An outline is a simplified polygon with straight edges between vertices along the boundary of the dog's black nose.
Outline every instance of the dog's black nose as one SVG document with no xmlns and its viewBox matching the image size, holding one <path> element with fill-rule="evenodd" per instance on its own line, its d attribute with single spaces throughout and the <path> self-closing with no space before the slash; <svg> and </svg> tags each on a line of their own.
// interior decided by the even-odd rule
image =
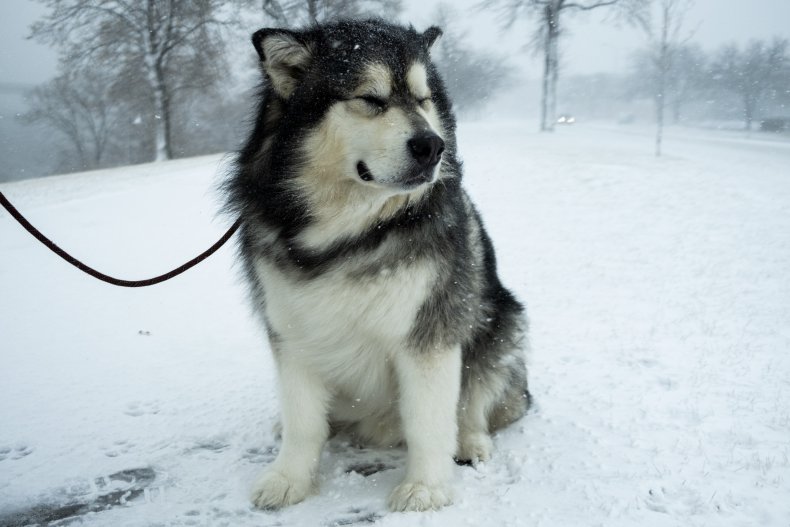
<svg viewBox="0 0 790 527">
<path fill-rule="evenodd" d="M 407 143 L 410 151 L 415 160 L 422 166 L 428 168 L 435 166 L 438 163 L 445 148 L 445 143 L 439 136 L 431 132 L 425 132 L 411 138 Z"/>
</svg>

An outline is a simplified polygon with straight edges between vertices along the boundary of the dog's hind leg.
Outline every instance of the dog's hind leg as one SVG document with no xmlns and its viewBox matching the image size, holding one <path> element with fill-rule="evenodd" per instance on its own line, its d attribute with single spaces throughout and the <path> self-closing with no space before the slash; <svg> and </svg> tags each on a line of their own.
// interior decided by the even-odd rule
<svg viewBox="0 0 790 527">
<path fill-rule="evenodd" d="M 458 407 L 458 420 L 459 432 L 456 459 L 461 462 L 469 462 L 475 465 L 479 462 L 487 462 L 491 457 L 493 445 L 489 432 L 489 413 L 499 394 L 483 388 L 483 383 L 478 379 L 466 379 L 462 391 Z"/>
<path fill-rule="evenodd" d="M 255 506 L 262 509 L 275 509 L 302 501 L 312 491 L 314 476 L 317 468 L 321 450 L 329 434 L 329 427 L 327 417 L 327 409 L 330 393 L 321 379 L 294 360 L 290 360 L 285 352 L 277 355 L 280 385 L 282 416 L 282 443 L 280 451 L 276 459 L 262 474 L 253 487 L 252 500 Z"/>
<path fill-rule="evenodd" d="M 493 445 L 490 434 L 520 419 L 526 412 L 530 404 L 530 397 L 527 387 L 526 367 L 523 356 L 519 350 L 513 350 L 497 362 L 478 361 L 474 363 L 465 365 L 458 411 L 459 435 L 456 457 L 457 461 L 475 463 L 489 461 L 492 453 Z"/>
<path fill-rule="evenodd" d="M 408 451 L 407 472 L 404 481 L 393 490 L 388 505 L 395 511 L 418 511 L 440 508 L 452 502 L 450 481 L 454 465 L 452 459 L 457 441 L 457 425 L 456 412 L 460 387 L 461 352 L 460 347 L 448 350 L 425 352 L 405 351 L 394 356 L 400 394 L 400 414 Z"/>
</svg>

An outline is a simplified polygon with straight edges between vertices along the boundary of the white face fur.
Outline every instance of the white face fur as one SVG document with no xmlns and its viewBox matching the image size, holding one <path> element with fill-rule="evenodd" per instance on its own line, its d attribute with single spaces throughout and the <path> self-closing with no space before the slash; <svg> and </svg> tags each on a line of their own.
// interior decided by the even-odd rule
<svg viewBox="0 0 790 527">
<path fill-rule="evenodd" d="M 374 63 L 367 66 L 360 84 L 349 99 L 337 102 L 330 108 L 321 124 L 308 139 L 305 145 L 305 152 L 310 160 L 309 165 L 325 183 L 351 181 L 358 185 L 375 188 L 389 195 L 403 193 L 420 192 L 419 188 L 404 187 L 402 181 L 405 173 L 415 170 L 414 161 L 406 143 L 418 132 L 432 132 L 444 138 L 439 116 L 432 102 L 425 65 L 415 61 L 407 70 L 406 81 L 412 104 L 391 103 L 394 80 L 390 69 L 382 64 Z M 360 177 L 360 161 L 367 170 L 368 178 Z M 441 162 L 433 170 L 432 183 L 439 175 Z"/>
</svg>

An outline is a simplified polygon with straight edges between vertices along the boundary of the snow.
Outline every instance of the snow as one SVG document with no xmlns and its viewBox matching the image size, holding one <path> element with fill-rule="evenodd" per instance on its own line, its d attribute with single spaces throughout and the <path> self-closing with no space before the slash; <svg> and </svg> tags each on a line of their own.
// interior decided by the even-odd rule
<svg viewBox="0 0 790 527">
<path fill-rule="evenodd" d="M 456 467 L 456 504 L 439 512 L 399 514 L 386 512 L 386 495 L 404 474 L 403 450 L 363 450 L 339 438 L 331 441 L 322 457 L 318 494 L 281 513 L 252 510 L 247 497 L 253 479 L 279 448 L 272 429 L 277 415 L 275 379 L 269 350 L 250 310 L 230 245 L 196 268 L 168 283 L 140 290 L 113 288 L 78 272 L 40 246 L 3 212 L 0 217 L 0 525 L 13 525 L 34 509 L 57 511 L 62 504 L 93 503 L 110 488 L 130 489 L 122 475 L 135 468 L 137 480 L 154 479 L 144 492 L 128 493 L 109 510 L 81 515 L 81 524 L 122 526 L 179 525 L 233 526 L 378 524 L 383 526 L 750 525 L 787 526 L 790 521 L 790 156 L 790 144 L 725 132 L 667 128 L 664 158 L 653 158 L 651 129 L 582 124 L 539 135 L 532 122 L 462 123 L 459 130 L 468 188 L 479 205 L 497 247 L 502 278 L 528 304 L 531 320 L 530 382 L 537 406 L 524 419 L 495 437 L 495 458 L 481 468 Z M 211 156 L 5 184 L 0 189 L 59 244 L 101 271 L 131 279 L 153 276 L 182 263 L 216 241 L 233 220 L 216 214 L 220 201 L 216 187 L 226 170 L 228 157 Z"/>
</svg>

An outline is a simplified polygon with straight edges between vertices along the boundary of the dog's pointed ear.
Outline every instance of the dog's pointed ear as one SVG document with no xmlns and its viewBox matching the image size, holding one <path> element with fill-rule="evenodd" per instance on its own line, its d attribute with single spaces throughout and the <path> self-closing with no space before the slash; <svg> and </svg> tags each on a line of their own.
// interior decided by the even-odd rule
<svg viewBox="0 0 790 527">
<path fill-rule="evenodd" d="M 313 47 L 307 39 L 304 34 L 285 29 L 264 28 L 259 30 L 252 35 L 252 42 L 257 52 L 263 69 L 270 79 L 273 89 L 281 96 L 286 99 L 290 97 L 312 62 L 313 54 Z"/>
<path fill-rule="evenodd" d="M 435 26 L 430 26 L 421 36 L 424 47 L 428 50 L 432 47 L 435 42 L 443 33 L 439 27 Z"/>
</svg>

